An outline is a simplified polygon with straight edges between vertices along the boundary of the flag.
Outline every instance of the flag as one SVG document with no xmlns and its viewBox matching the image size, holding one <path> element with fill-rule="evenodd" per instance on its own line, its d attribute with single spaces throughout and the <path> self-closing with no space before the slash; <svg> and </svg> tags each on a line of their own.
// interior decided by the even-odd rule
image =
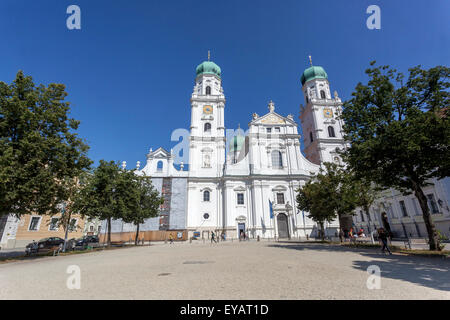
<svg viewBox="0 0 450 320">
<path fill-rule="evenodd" d="M 270 217 L 272 220 L 274 217 L 273 212 L 273 208 L 272 203 L 269 198 Z"/>
</svg>

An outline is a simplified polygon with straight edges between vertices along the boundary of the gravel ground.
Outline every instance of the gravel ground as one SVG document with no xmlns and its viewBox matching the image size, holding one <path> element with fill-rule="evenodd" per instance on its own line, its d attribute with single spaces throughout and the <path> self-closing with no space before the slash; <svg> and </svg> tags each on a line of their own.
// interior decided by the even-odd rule
<svg viewBox="0 0 450 320">
<path fill-rule="evenodd" d="M 66 256 L 50 257 L 0 264 L 0 299 L 212 299 L 443 299 L 450 299 L 450 259 L 414 257 L 397 254 L 389 256 L 372 249 L 356 249 L 330 245 L 282 242 L 224 242 L 213 244 L 191 243 L 161 244 L 143 247 L 121 249 Z M 381 290 L 368 290 L 366 284 L 368 277 L 367 268 L 375 264 L 381 269 Z M 71 275 L 67 273 L 67 268 L 72 265 L 79 266 L 81 273 L 81 289 L 67 289 L 66 281 Z"/>
</svg>

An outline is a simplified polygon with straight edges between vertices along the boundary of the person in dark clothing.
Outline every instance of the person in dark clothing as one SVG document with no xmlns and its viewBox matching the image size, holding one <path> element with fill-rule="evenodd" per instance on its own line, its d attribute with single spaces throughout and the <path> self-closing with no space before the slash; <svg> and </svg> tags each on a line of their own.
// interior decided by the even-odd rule
<svg viewBox="0 0 450 320">
<path fill-rule="evenodd" d="M 213 243 L 213 240 L 216 244 L 217 242 L 215 238 L 215 234 L 212 230 L 211 237 L 211 243 Z"/>
<path fill-rule="evenodd" d="M 344 241 L 344 231 L 343 233 L 342 229 L 340 229 L 339 234 L 340 242 L 343 243 Z"/>
<path fill-rule="evenodd" d="M 388 245 L 388 235 L 386 231 L 382 228 L 381 227 L 378 231 L 378 237 L 381 242 L 383 246 L 382 247 L 382 252 L 385 253 L 385 250 L 386 248 L 390 255 L 392 255 L 392 253 L 389 248 Z"/>
</svg>

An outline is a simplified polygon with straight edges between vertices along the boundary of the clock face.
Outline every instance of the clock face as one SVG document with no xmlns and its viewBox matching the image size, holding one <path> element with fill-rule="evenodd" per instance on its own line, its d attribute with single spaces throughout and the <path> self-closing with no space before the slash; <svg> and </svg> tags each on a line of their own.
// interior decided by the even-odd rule
<svg viewBox="0 0 450 320">
<path fill-rule="evenodd" d="M 324 111 L 324 116 L 327 118 L 331 118 L 333 117 L 333 113 L 331 109 L 329 108 L 325 108 Z"/>
<path fill-rule="evenodd" d="M 205 105 L 203 108 L 203 113 L 206 114 L 211 114 L 213 111 L 213 107 L 208 105 Z"/>
</svg>

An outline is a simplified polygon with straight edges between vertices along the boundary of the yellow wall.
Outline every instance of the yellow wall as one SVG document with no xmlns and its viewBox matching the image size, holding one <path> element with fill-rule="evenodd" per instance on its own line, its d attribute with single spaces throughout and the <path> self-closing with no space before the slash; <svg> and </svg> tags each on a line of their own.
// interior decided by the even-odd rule
<svg viewBox="0 0 450 320">
<path fill-rule="evenodd" d="M 49 230 L 51 218 L 53 218 L 49 216 L 27 215 L 21 217 L 18 227 L 16 235 L 16 241 L 20 241 L 27 240 L 31 241 L 49 237 L 59 237 L 64 239 L 65 235 L 65 230 L 61 226 L 56 230 Z M 76 231 L 68 233 L 68 239 L 83 237 L 83 233 L 85 221 L 78 215 L 73 215 L 72 218 L 77 220 L 77 225 Z M 41 217 L 40 224 L 38 230 L 34 231 L 28 230 L 30 223 L 32 217 Z M 57 214 L 54 218 L 58 218 Z"/>
</svg>

